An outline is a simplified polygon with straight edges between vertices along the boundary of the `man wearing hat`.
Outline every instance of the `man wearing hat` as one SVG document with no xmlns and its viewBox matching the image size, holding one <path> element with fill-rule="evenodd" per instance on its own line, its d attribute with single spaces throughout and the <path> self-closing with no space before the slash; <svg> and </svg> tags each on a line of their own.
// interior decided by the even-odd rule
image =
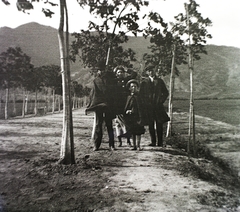
<svg viewBox="0 0 240 212">
<path fill-rule="evenodd" d="M 114 137 L 112 121 L 115 117 L 115 110 L 114 112 L 115 104 L 114 98 L 115 92 L 115 75 L 111 72 L 105 71 L 105 63 L 99 63 L 96 68 L 97 73 L 97 77 L 93 81 L 93 88 L 91 92 L 90 98 L 90 102 L 86 109 L 86 114 L 89 112 L 94 112 L 94 121 L 92 134 L 92 138 L 94 146 L 94 151 L 98 151 L 102 141 L 103 133 L 103 122 L 105 121 L 107 129 L 109 140 L 109 147 L 111 150 L 115 150 L 114 143 Z"/>
<path fill-rule="evenodd" d="M 157 77 L 156 76 L 155 66 L 150 66 L 147 70 L 148 77 L 143 80 L 140 86 L 140 94 L 143 99 L 145 107 L 144 108 L 144 112 L 147 116 L 146 124 L 148 125 L 151 139 L 151 144 L 150 142 L 149 146 L 155 146 L 157 145 L 162 147 L 163 145 L 163 124 L 168 121 L 169 121 L 169 117 L 165 111 L 163 104 L 166 100 L 169 94 L 165 84 L 163 80 Z M 156 128 L 155 130 L 155 126 L 156 124 Z M 157 139 L 156 137 L 157 134 Z"/>
</svg>

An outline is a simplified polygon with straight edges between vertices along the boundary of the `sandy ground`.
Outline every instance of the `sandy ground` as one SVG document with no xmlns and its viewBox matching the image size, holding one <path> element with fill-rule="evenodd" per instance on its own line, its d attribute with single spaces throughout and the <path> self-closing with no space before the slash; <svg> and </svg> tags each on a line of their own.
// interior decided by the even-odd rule
<svg viewBox="0 0 240 212">
<path fill-rule="evenodd" d="M 188 118 L 186 113 L 175 113 L 174 130 L 176 135 L 170 139 L 165 139 L 167 144 L 166 148 L 156 147 L 148 147 L 150 134 L 146 133 L 142 138 L 143 151 L 131 151 L 124 140 L 122 147 L 117 147 L 117 151 L 109 151 L 107 142 L 106 131 L 101 148 L 98 152 L 93 152 L 90 139 L 93 116 L 84 116 L 84 109 L 73 111 L 76 165 L 61 165 L 57 163 L 60 153 L 60 149 L 62 122 L 62 114 L 47 115 L 39 117 L 19 118 L 7 120 L 0 120 L 0 211 L 142 211 L 172 211 L 240 211 L 240 184 L 239 180 L 240 166 L 240 133 L 238 128 L 203 117 L 196 116 L 197 141 L 208 148 L 199 148 L 199 158 L 187 157 L 186 149 L 183 143 L 187 138 Z"/>
</svg>

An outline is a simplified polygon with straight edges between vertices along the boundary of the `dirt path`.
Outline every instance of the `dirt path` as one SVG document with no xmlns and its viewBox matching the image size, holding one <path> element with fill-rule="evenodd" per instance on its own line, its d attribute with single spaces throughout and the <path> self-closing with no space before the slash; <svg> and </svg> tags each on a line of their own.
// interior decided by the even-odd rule
<svg viewBox="0 0 240 212">
<path fill-rule="evenodd" d="M 240 185 L 237 178 L 232 175 L 238 172 L 239 135 L 238 129 L 229 125 L 218 123 L 206 118 L 197 117 L 198 140 L 205 143 L 210 149 L 213 158 L 194 158 L 188 159 L 185 152 L 180 149 L 172 147 L 168 144 L 166 148 L 154 147 L 148 147 L 149 139 L 148 132 L 143 136 L 142 141 L 143 151 L 138 152 L 130 150 L 124 141 L 122 147 L 113 152 L 109 151 L 106 134 L 99 152 L 92 152 L 92 145 L 89 141 L 92 124 L 92 116 L 84 116 L 84 109 L 73 111 L 74 121 L 75 149 L 76 164 L 67 166 L 57 164 L 60 152 L 60 148 L 62 121 L 62 114 L 57 114 L 40 117 L 34 117 L 22 119 L 0 120 L 0 211 L 165 211 L 240 211 Z M 187 114 L 175 114 L 177 130 L 176 132 L 180 133 L 178 142 L 184 137 L 187 129 Z M 220 155 L 223 161 L 216 160 Z M 85 160 L 85 155 L 89 155 L 89 159 Z M 227 165 L 229 161 L 231 165 L 231 170 Z"/>
</svg>

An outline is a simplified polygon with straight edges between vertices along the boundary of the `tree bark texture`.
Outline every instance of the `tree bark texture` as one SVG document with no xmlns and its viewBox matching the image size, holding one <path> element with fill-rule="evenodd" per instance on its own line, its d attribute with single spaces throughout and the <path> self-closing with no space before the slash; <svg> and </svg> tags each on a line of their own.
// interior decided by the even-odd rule
<svg viewBox="0 0 240 212">
<path fill-rule="evenodd" d="M 173 46 L 173 50 L 171 69 L 170 80 L 170 84 L 169 88 L 170 86 L 169 93 L 170 93 L 169 98 L 168 110 L 170 119 L 169 123 L 168 121 L 167 130 L 166 137 L 170 137 L 172 136 L 172 132 L 173 116 L 173 95 L 174 91 L 175 77 L 175 56 L 176 46 L 174 42 Z"/>
<path fill-rule="evenodd" d="M 74 164 L 75 162 L 74 150 L 73 135 L 72 112 L 70 89 L 70 71 L 68 53 L 68 48 L 69 42 L 67 41 L 68 37 L 68 21 L 67 16 L 66 1 L 64 0 L 60 0 L 60 23 L 58 31 L 58 36 L 60 53 L 61 65 L 62 82 L 63 98 L 63 123 L 62 138 L 61 145 L 60 158 L 59 162 L 63 164 Z M 66 36 L 64 39 L 64 22 L 67 24 Z M 65 16 L 66 18 L 66 23 L 65 21 Z"/>
</svg>

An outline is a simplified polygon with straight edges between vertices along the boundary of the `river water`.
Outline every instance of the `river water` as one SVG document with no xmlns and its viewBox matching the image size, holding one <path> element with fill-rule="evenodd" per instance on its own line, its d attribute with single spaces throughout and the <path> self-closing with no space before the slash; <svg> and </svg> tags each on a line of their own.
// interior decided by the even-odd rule
<svg viewBox="0 0 240 212">
<path fill-rule="evenodd" d="M 227 123 L 237 126 L 240 126 L 240 99 L 235 99 L 227 100 L 229 99 L 225 99 L 223 100 L 195 100 L 194 103 L 195 114 L 201 116 L 208 117 L 217 121 L 221 121 Z M 189 112 L 189 100 L 177 100 L 173 101 L 173 111 L 176 112 Z"/>
</svg>

